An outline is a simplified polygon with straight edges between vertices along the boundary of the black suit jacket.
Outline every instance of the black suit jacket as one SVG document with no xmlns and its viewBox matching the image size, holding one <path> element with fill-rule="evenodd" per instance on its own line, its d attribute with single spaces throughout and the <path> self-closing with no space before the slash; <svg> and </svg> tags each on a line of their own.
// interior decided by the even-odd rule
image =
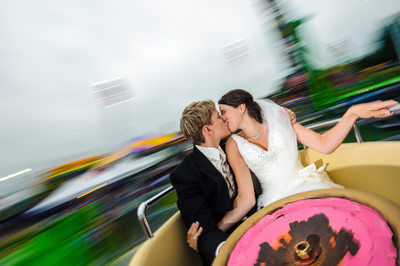
<svg viewBox="0 0 400 266">
<path fill-rule="evenodd" d="M 185 225 L 188 229 L 194 221 L 199 221 L 203 231 L 198 240 L 198 249 L 205 265 L 211 264 L 214 257 L 217 246 L 228 237 L 228 233 L 221 231 L 217 226 L 217 224 L 226 212 L 233 209 L 233 199 L 230 199 L 227 185 L 223 177 L 220 173 L 204 155 L 194 145 L 193 152 L 186 157 L 174 170 L 170 175 L 170 179 L 172 184 L 176 190 L 178 198 L 178 207 L 181 213 Z"/>
</svg>

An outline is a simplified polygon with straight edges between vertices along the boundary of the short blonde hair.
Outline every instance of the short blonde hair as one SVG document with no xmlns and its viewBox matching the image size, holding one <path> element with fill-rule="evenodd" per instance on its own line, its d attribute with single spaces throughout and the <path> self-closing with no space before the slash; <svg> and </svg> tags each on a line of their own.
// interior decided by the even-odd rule
<svg viewBox="0 0 400 266">
<path fill-rule="evenodd" d="M 202 129 L 204 125 L 212 125 L 212 115 L 216 108 L 214 102 L 210 100 L 204 100 L 206 101 L 201 101 L 190 103 L 184 110 L 180 122 L 180 128 L 183 135 L 190 141 L 194 144 L 198 145 L 205 142 L 205 139 L 202 133 Z"/>
</svg>

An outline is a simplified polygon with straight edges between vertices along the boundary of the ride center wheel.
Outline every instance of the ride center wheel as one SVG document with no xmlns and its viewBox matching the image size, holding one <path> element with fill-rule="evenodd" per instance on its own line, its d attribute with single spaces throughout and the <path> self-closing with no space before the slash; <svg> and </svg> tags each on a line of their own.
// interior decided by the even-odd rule
<svg viewBox="0 0 400 266">
<path fill-rule="evenodd" d="M 400 207 L 390 201 L 372 193 L 347 189 L 327 189 L 306 192 L 297 194 L 278 201 L 260 210 L 248 219 L 233 232 L 222 247 L 213 265 L 332 265 L 399 265 L 399 251 Z"/>
</svg>

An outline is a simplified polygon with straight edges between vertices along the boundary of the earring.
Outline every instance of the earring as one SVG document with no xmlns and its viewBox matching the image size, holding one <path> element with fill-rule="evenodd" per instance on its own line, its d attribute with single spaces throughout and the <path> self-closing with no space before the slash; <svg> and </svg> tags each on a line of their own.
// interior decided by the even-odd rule
<svg viewBox="0 0 400 266">
<path fill-rule="evenodd" d="M 241 115 L 243 118 L 245 116 L 244 112 L 242 112 Z"/>
</svg>

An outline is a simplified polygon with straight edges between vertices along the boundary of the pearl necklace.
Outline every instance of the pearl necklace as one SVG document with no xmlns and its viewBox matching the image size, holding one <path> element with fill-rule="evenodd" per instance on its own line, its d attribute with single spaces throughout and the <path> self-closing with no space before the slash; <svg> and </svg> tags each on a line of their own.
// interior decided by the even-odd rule
<svg viewBox="0 0 400 266">
<path fill-rule="evenodd" d="M 248 137 L 254 140 L 258 139 L 260 137 L 261 133 L 260 129 L 258 127 L 258 134 L 257 135 L 253 137 L 250 136 Z"/>
<path fill-rule="evenodd" d="M 259 138 L 261 134 L 261 132 L 260 128 L 257 128 L 258 130 L 257 136 L 252 137 L 248 136 L 250 138 L 255 140 Z"/>
</svg>

